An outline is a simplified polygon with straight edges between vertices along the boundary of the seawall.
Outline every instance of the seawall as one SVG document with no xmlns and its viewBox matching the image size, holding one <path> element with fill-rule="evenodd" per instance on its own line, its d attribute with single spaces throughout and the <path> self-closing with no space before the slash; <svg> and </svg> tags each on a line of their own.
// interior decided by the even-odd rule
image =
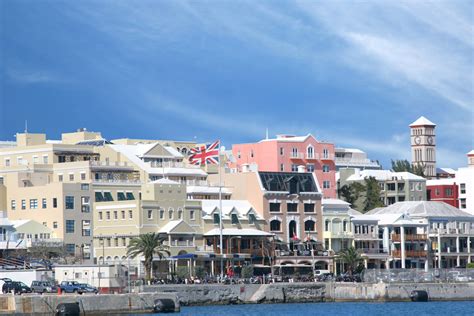
<svg viewBox="0 0 474 316">
<path fill-rule="evenodd" d="M 451 300 L 474 300 L 474 283 L 430 283 L 418 284 L 396 283 L 387 284 L 382 283 L 277 283 L 276 284 L 252 285 L 168 285 L 144 286 L 143 291 L 148 293 L 157 291 L 165 293 L 175 293 L 181 305 L 207 305 L 230 304 L 265 303 L 312 302 L 334 301 L 338 302 L 351 301 L 409 301 L 411 290 L 424 290 L 428 292 L 429 299 L 434 301 Z"/>
<path fill-rule="evenodd" d="M 11 315 L 53 315 L 58 304 L 79 302 L 79 307 L 87 315 L 100 315 L 126 313 L 132 312 L 136 313 L 141 312 L 151 312 L 153 308 L 155 299 L 162 299 L 167 298 L 175 301 L 176 310 L 179 310 L 179 303 L 175 293 L 142 293 L 138 294 L 111 294 L 89 295 L 34 295 L 0 295 L 0 315 L 4 314 Z"/>
</svg>

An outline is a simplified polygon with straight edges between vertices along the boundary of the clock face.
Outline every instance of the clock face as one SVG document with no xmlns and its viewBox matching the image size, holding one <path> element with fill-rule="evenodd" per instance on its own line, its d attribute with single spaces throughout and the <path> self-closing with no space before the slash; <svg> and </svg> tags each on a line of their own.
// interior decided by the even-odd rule
<svg viewBox="0 0 474 316">
<path fill-rule="evenodd" d="M 421 143 L 421 139 L 420 136 L 416 136 L 414 139 L 415 144 L 419 145 Z"/>
<path fill-rule="evenodd" d="M 428 144 L 433 145 L 434 141 L 433 137 L 429 136 L 427 139 Z"/>
</svg>

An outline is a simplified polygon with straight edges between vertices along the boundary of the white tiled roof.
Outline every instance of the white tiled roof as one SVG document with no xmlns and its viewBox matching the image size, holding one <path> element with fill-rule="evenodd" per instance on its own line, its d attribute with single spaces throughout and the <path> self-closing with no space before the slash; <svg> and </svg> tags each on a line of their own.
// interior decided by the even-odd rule
<svg viewBox="0 0 474 316">
<path fill-rule="evenodd" d="M 389 170 L 378 170 L 364 169 L 366 170 L 355 169 L 355 173 L 347 178 L 347 181 L 359 181 L 363 180 L 367 177 L 373 177 L 379 181 L 383 181 L 392 180 L 393 177 L 397 177 L 400 180 L 425 180 L 424 178 L 408 172 L 393 172 Z"/>
<path fill-rule="evenodd" d="M 250 210 L 255 210 L 251 204 L 246 200 L 222 200 L 222 212 L 224 217 L 229 215 L 232 210 L 237 210 L 238 216 L 242 217 L 247 215 Z M 219 200 L 201 200 L 202 204 L 202 209 L 206 215 L 204 216 L 209 216 L 214 210 L 219 209 Z M 257 219 L 262 219 L 256 211 L 254 213 Z"/>
<path fill-rule="evenodd" d="M 219 187 L 213 186 L 194 186 L 188 185 L 186 189 L 187 189 L 187 193 L 190 194 L 194 193 L 195 194 L 199 193 L 206 194 L 218 194 L 219 192 Z M 222 190 L 222 194 L 231 194 L 231 191 L 227 188 L 223 187 Z"/>
<path fill-rule="evenodd" d="M 310 134 L 308 134 L 304 136 L 283 135 L 277 135 L 277 137 L 276 138 L 266 139 L 261 140 L 260 142 L 269 141 L 289 142 L 305 142 L 308 137 L 313 136 Z"/>
<path fill-rule="evenodd" d="M 157 144 L 155 143 L 151 144 L 122 145 L 110 145 L 110 148 L 125 155 L 126 157 L 140 168 L 150 174 L 154 174 L 170 176 L 174 175 L 179 176 L 207 176 L 206 172 L 199 168 L 195 168 L 163 167 L 153 167 L 148 163 L 139 158 L 141 156 L 147 152 Z M 176 156 L 177 159 L 182 158 L 177 156 Z"/>
<path fill-rule="evenodd" d="M 443 202 L 429 201 L 406 201 L 404 202 L 398 202 L 387 207 L 378 209 L 376 212 L 369 212 L 373 215 L 396 214 L 407 214 L 413 217 L 455 217 L 470 218 L 474 221 L 474 216 L 469 214 Z"/>
<path fill-rule="evenodd" d="M 409 125 L 410 127 L 413 126 L 436 126 L 436 124 L 435 124 L 426 118 L 427 117 L 422 116 L 421 117 L 416 120 L 416 121 Z"/>
<path fill-rule="evenodd" d="M 323 206 L 328 205 L 334 205 L 347 206 L 351 205 L 349 203 L 343 200 L 339 199 L 323 198 L 322 200 L 322 204 Z"/>
</svg>

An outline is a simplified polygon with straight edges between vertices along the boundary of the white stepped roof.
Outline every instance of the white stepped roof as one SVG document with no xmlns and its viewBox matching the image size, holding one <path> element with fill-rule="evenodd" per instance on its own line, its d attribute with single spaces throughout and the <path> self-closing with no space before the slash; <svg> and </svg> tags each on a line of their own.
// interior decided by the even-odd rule
<svg viewBox="0 0 474 316">
<path fill-rule="evenodd" d="M 443 202 L 429 201 L 406 201 L 404 202 L 398 202 L 389 206 L 384 208 L 379 208 L 376 212 L 370 211 L 370 215 L 402 214 L 407 214 L 413 217 L 452 217 L 469 218 L 474 220 L 474 216 L 458 209 L 457 208 Z"/>
<path fill-rule="evenodd" d="M 435 124 L 426 118 L 427 117 L 422 116 L 421 117 L 416 120 L 416 121 L 409 125 L 410 127 L 415 126 L 436 126 L 436 124 Z"/>
<path fill-rule="evenodd" d="M 468 155 L 474 155 L 474 150 L 471 150 L 471 151 L 466 154 Z"/>
<path fill-rule="evenodd" d="M 356 169 L 355 173 L 347 178 L 347 181 L 359 181 L 363 180 L 367 177 L 374 177 L 376 180 L 381 181 L 392 180 L 393 177 L 397 177 L 400 180 L 425 180 L 424 178 L 408 172 L 393 172 L 389 170 L 376 170 L 366 169 L 364 170 Z"/>
</svg>

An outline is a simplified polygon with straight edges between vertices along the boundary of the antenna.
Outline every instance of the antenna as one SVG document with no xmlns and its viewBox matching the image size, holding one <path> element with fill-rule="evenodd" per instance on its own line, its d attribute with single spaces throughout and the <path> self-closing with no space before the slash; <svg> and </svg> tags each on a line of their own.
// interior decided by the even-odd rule
<svg viewBox="0 0 474 316">
<path fill-rule="evenodd" d="M 25 130 L 24 131 L 26 135 L 28 132 L 28 123 L 26 119 L 25 121 Z"/>
<path fill-rule="evenodd" d="M 268 141 L 269 137 L 269 132 L 267 127 L 266 129 L 266 138 Z"/>
</svg>

